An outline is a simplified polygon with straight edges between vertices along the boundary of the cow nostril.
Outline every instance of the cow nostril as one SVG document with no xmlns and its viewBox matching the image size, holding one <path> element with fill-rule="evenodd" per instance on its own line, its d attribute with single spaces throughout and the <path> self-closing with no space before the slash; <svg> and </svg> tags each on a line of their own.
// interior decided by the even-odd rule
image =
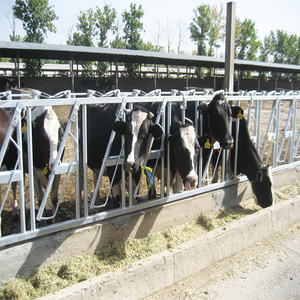
<svg viewBox="0 0 300 300">
<path fill-rule="evenodd" d="M 126 162 L 124 166 L 124 168 L 127 173 L 131 173 L 133 172 L 135 167 L 135 163 L 133 162 Z"/>
</svg>

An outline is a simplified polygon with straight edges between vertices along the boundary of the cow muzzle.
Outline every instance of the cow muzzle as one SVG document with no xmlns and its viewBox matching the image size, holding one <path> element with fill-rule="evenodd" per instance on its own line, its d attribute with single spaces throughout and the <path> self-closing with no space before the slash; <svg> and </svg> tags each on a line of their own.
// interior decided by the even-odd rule
<svg viewBox="0 0 300 300">
<path fill-rule="evenodd" d="M 229 149 L 228 150 L 232 148 L 233 146 L 234 141 L 232 137 L 225 139 L 221 142 L 220 143 L 221 147 L 225 149 Z"/>
<path fill-rule="evenodd" d="M 124 168 L 125 172 L 130 173 L 137 173 L 139 169 L 139 166 L 134 162 L 130 162 L 128 161 L 124 163 Z"/>
<path fill-rule="evenodd" d="M 189 190 L 194 189 L 197 181 L 198 181 L 198 177 L 195 172 L 195 174 L 188 175 L 186 178 L 185 186 L 185 190 Z"/>
</svg>

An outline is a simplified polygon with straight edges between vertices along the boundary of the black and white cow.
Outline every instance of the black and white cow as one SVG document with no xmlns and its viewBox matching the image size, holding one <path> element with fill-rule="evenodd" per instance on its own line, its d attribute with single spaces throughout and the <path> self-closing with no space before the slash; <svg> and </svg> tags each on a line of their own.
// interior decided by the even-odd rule
<svg viewBox="0 0 300 300">
<path fill-rule="evenodd" d="M 238 147 L 237 162 L 237 174 L 241 173 L 246 175 L 251 184 L 252 189 L 255 197 L 259 205 L 263 208 L 273 205 L 274 200 L 272 184 L 272 176 L 271 167 L 267 165 L 263 165 L 259 155 L 251 140 L 247 126 L 247 122 L 243 116 L 239 123 Z M 242 108 L 236 106 L 231 108 L 232 112 L 233 118 L 237 118 L 238 113 L 243 114 Z M 232 171 L 234 168 L 235 146 L 231 149 L 231 165 Z M 232 131 L 234 136 L 234 140 L 236 140 L 236 123 L 235 120 L 232 124 Z"/>
<path fill-rule="evenodd" d="M 32 126 L 33 160 L 34 183 L 35 191 L 39 203 L 40 205 L 44 194 L 43 190 L 47 185 L 49 176 L 57 156 L 57 153 L 64 130 L 63 122 L 62 124 L 50 105 L 43 107 L 36 107 L 32 109 Z M 17 151 L 14 145 L 10 143 L 5 155 L 2 165 L 5 165 L 8 170 L 12 170 L 14 168 L 17 158 Z M 58 188 L 61 175 L 56 175 L 52 184 L 51 199 L 53 210 L 55 210 L 58 197 Z M 27 136 L 25 130 L 26 126 L 22 129 L 23 133 L 23 149 L 24 171 L 28 173 Z M 16 183 L 12 183 L 13 198 L 13 215 L 15 214 L 17 201 L 16 198 Z M 26 124 L 26 116 L 22 120 L 22 125 Z M 6 122 L 6 126 L 8 129 L 8 123 Z M 1 125 L 3 119 L 1 119 Z"/>
<path fill-rule="evenodd" d="M 126 121 L 115 121 L 118 104 L 107 104 L 91 105 L 87 106 L 87 165 L 93 172 L 94 180 L 94 184 L 96 183 L 111 133 L 112 129 L 125 137 L 125 158 L 124 168 L 126 172 L 133 174 L 134 183 L 138 184 L 141 169 L 141 165 L 146 159 L 152 137 L 159 138 L 163 132 L 161 126 L 153 123 L 153 114 L 145 108 L 141 106 L 137 106 L 131 110 L 125 110 L 126 116 Z M 112 196 L 115 208 L 119 207 L 121 198 L 121 188 L 120 184 L 121 176 L 121 169 L 118 167 L 112 186 Z M 118 155 L 121 147 L 121 136 L 115 136 L 111 150 L 110 155 Z M 106 175 L 112 180 L 115 167 L 106 167 Z M 82 148 L 82 137 L 80 141 Z M 82 183 L 79 185 L 82 187 Z"/>
<path fill-rule="evenodd" d="M 180 174 L 186 190 L 194 187 L 198 179 L 196 164 L 199 151 L 199 141 L 203 138 L 197 136 L 194 126 L 189 122 L 185 125 L 182 124 L 177 117 L 177 120 L 172 118 L 171 133 L 176 127 L 180 129 L 174 136 L 170 149 L 171 171 L 174 179 L 174 171 L 176 166 L 178 171 L 177 174 Z M 230 130 L 231 112 L 230 107 L 223 94 L 218 92 L 208 104 L 202 102 L 198 108 L 201 111 L 203 118 L 202 124 L 199 119 L 195 121 L 202 130 L 203 134 L 210 134 L 214 140 L 219 142 L 221 146 L 226 149 L 231 149 L 233 142 Z M 195 115 L 195 110 L 194 103 L 189 103 L 186 110 L 186 114 L 187 120 L 193 119 Z M 178 192 L 180 185 L 177 177 L 172 190 Z M 177 104 L 176 109 L 179 115 L 178 105 Z M 206 166 L 203 163 L 203 168 Z"/>
<path fill-rule="evenodd" d="M 110 126 L 119 134 L 125 136 L 125 147 L 124 168 L 126 172 L 136 174 L 134 180 L 137 181 L 140 175 L 141 165 L 146 159 L 152 137 L 156 139 L 162 135 L 162 129 L 160 125 L 153 123 L 154 111 L 156 111 L 157 106 L 148 105 L 144 106 L 137 106 L 130 110 L 125 110 L 126 114 L 126 121 L 118 121 L 113 124 L 113 120 L 116 113 L 117 105 L 90 105 L 87 109 L 87 145 L 88 167 L 93 170 L 94 176 L 94 182 L 98 176 L 109 138 L 111 133 Z M 180 175 L 184 183 L 186 190 L 194 187 L 198 179 L 196 171 L 196 162 L 199 146 L 195 129 L 191 124 L 182 124 L 173 112 L 173 119 L 171 123 L 170 149 L 171 161 L 171 186 L 173 183 L 177 173 Z M 228 124 L 230 116 L 228 112 L 227 102 L 218 95 L 207 105 L 203 104 L 201 107 L 206 114 L 210 118 L 208 123 L 213 136 L 226 146 L 231 148 L 233 140 L 228 130 L 229 126 Z M 119 204 L 120 186 L 119 184 L 120 176 L 118 171 L 112 186 L 112 194 L 116 208 Z M 117 155 L 121 144 L 120 140 L 115 138 L 112 148 L 111 155 Z M 108 167 L 106 174 L 111 178 L 114 169 Z M 184 160 L 179 158 L 181 151 L 189 157 Z M 178 192 L 178 183 L 175 188 L 173 191 Z"/>
<path fill-rule="evenodd" d="M 168 138 L 170 146 L 170 177 L 170 187 L 172 185 L 173 193 L 177 193 L 181 191 L 181 179 L 183 182 L 185 190 L 189 190 L 195 187 L 198 180 L 197 169 L 197 164 L 200 146 L 199 147 L 198 137 L 195 129 L 192 122 L 188 121 L 184 124 L 180 121 L 176 114 L 175 109 L 172 109 L 172 119 L 171 123 L 170 134 Z M 160 172 L 159 169 L 156 173 L 157 177 L 159 177 Z"/>
<path fill-rule="evenodd" d="M 265 208 L 272 205 L 274 200 L 272 184 L 272 174 L 269 166 L 263 164 L 257 151 L 253 144 L 248 131 L 247 122 L 243 116 L 243 109 L 237 106 L 231 107 L 233 120 L 232 123 L 232 132 L 234 139 L 234 145 L 230 152 L 230 164 L 232 175 L 234 170 L 235 158 L 236 125 L 236 120 L 239 114 L 240 123 L 239 121 L 238 149 L 237 160 L 237 174 L 242 174 L 246 175 L 251 184 L 252 189 L 257 202 L 261 207 Z M 212 162 L 214 166 L 217 164 L 217 152 L 212 157 Z M 211 150 L 205 149 L 204 154 L 207 158 Z M 204 143 L 201 143 L 201 147 L 203 147 Z M 210 142 L 212 146 L 212 138 Z"/>
<path fill-rule="evenodd" d="M 203 123 L 198 125 L 203 127 L 202 128 L 203 135 L 208 134 L 212 137 L 214 141 L 218 141 L 220 145 L 223 149 L 231 149 L 233 145 L 233 138 L 231 134 L 230 128 L 231 124 L 231 111 L 230 106 L 226 100 L 223 93 L 217 93 L 209 104 L 201 103 L 198 109 L 201 113 L 203 117 Z M 194 112 L 188 107 L 187 114 L 187 118 L 193 118 Z"/>
<path fill-rule="evenodd" d="M 44 195 L 43 188 L 46 188 L 50 174 L 57 156 L 60 143 L 64 133 L 64 123 L 61 122 L 51 106 L 45 106 L 43 107 L 36 107 L 32 109 L 32 126 L 33 160 L 34 181 L 35 191 L 39 204 L 40 205 Z M 54 176 L 51 192 L 51 199 L 53 211 L 55 211 L 58 199 L 58 191 L 61 175 L 59 174 Z M 27 149 L 25 146 L 24 149 L 26 155 Z M 55 217 L 54 221 L 56 221 Z"/>
</svg>

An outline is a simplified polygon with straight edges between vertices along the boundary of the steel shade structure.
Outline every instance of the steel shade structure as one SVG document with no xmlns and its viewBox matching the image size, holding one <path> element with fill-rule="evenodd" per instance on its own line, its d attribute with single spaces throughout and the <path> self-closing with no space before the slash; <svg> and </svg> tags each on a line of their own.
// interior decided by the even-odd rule
<svg viewBox="0 0 300 300">
<path fill-rule="evenodd" d="M 176 65 L 192 67 L 218 68 L 225 69 L 225 58 L 220 58 L 205 56 L 179 54 L 158 52 L 135 50 L 106 48 L 66 45 L 56 45 L 31 43 L 0 41 L 0 57 L 13 58 L 42 59 L 85 61 L 127 62 L 131 63 L 148 64 Z M 235 59 L 234 61 L 235 69 L 242 70 L 262 71 L 269 72 L 267 71 L 286 73 L 291 73 L 296 74 L 300 73 L 300 65 L 292 65 Z"/>
</svg>

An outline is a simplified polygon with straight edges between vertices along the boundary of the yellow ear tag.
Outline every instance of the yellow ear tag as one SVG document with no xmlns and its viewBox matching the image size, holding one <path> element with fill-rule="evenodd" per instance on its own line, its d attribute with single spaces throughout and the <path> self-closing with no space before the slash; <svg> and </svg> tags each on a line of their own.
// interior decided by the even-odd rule
<svg viewBox="0 0 300 300">
<path fill-rule="evenodd" d="M 27 127 L 25 122 L 22 128 L 22 133 L 27 133 Z"/>
<path fill-rule="evenodd" d="M 242 115 L 243 117 L 242 112 L 241 109 L 237 115 L 237 119 L 242 119 Z"/>
<path fill-rule="evenodd" d="M 243 116 L 242 111 L 240 110 L 236 117 L 241 120 L 242 120 Z"/>
<path fill-rule="evenodd" d="M 207 139 L 207 141 L 204 145 L 205 150 L 206 149 L 210 149 L 211 145 L 209 139 Z"/>
<path fill-rule="evenodd" d="M 45 175 L 49 174 L 48 173 L 48 164 L 46 164 L 45 168 L 44 168 L 42 173 Z"/>
</svg>

